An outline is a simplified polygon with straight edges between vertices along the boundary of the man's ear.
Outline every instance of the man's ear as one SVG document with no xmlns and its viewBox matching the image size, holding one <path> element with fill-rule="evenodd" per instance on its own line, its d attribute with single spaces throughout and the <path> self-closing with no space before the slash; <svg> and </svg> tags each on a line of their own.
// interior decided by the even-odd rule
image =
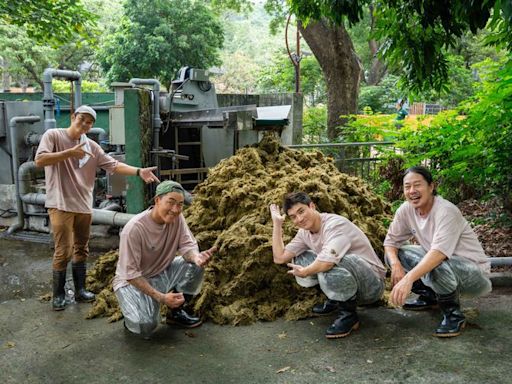
<svg viewBox="0 0 512 384">
<path fill-rule="evenodd" d="M 316 210 L 316 206 L 314 202 L 312 202 L 308 204 L 309 208 Z"/>
</svg>

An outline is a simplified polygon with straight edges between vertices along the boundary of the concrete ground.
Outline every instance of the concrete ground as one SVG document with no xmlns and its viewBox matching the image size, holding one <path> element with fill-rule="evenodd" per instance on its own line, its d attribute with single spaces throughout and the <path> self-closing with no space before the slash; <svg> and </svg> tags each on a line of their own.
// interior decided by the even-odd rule
<svg viewBox="0 0 512 384">
<path fill-rule="evenodd" d="M 317 318 L 293 322 L 279 321 L 240 327 L 220 326 L 209 323 L 191 331 L 160 325 L 151 341 L 143 340 L 126 334 L 121 322 L 110 324 L 104 319 L 84 320 L 89 304 L 71 304 L 64 312 L 51 311 L 49 302 L 40 302 L 37 297 L 50 291 L 51 269 L 51 251 L 48 245 L 0 239 L 0 383 L 188 383 L 444 383 L 512 383 L 510 360 L 512 353 L 512 286 L 496 286 L 492 294 L 484 298 L 463 300 L 463 307 L 471 321 L 460 337 L 449 339 L 433 338 L 431 333 L 440 318 L 439 312 L 409 312 L 381 307 L 360 309 L 361 329 L 344 339 L 326 340 L 323 335 L 333 318 Z"/>
</svg>

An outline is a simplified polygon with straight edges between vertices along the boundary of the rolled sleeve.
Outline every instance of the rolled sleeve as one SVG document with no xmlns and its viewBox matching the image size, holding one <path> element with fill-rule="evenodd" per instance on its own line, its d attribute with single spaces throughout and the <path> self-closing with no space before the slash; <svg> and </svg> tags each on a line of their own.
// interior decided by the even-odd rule
<svg viewBox="0 0 512 384">
<path fill-rule="evenodd" d="M 177 252 L 181 255 L 185 255 L 190 252 L 199 253 L 199 248 L 196 240 L 190 230 L 183 216 L 184 215 L 180 215 L 181 226 L 182 228 L 180 232 L 179 243 Z"/>
<path fill-rule="evenodd" d="M 406 241 L 410 239 L 413 235 L 410 228 L 410 224 L 406 218 L 406 216 L 404 213 L 404 205 L 402 205 L 397 211 L 393 220 L 389 228 L 384 241 L 383 245 L 391 247 L 398 248 Z"/>
<path fill-rule="evenodd" d="M 142 245 L 141 235 L 135 228 L 128 233 L 122 232 L 120 237 L 119 258 L 119 265 L 117 270 L 119 274 L 119 278 L 126 281 L 134 279 L 143 276 L 141 265 L 142 252 L 141 243 Z"/>
</svg>

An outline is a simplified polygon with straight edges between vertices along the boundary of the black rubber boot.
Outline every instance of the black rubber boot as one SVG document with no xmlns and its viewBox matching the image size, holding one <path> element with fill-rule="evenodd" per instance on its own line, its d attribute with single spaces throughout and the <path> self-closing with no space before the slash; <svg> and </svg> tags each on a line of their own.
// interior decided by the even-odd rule
<svg viewBox="0 0 512 384">
<path fill-rule="evenodd" d="M 57 271 L 53 270 L 53 290 L 52 309 L 56 311 L 64 310 L 66 305 L 65 292 L 66 270 L 62 271 Z"/>
<path fill-rule="evenodd" d="M 352 330 L 357 330 L 360 324 L 358 316 L 356 311 L 357 307 L 356 299 L 354 298 L 350 300 L 343 302 L 339 302 L 340 311 L 338 317 L 330 327 L 326 331 L 325 337 L 331 339 L 336 338 L 340 338 L 348 336 Z"/>
<path fill-rule="evenodd" d="M 320 316 L 332 314 L 333 312 L 339 308 L 340 302 L 335 300 L 327 299 L 323 304 L 319 304 L 315 305 L 312 309 L 312 314 Z"/>
<path fill-rule="evenodd" d="M 91 302 L 95 300 L 95 295 L 91 292 L 90 292 L 85 289 L 86 271 L 86 267 L 85 262 L 79 262 L 77 263 L 72 263 L 72 272 L 75 289 L 75 301 L 80 302 Z"/>
<path fill-rule="evenodd" d="M 438 303 L 443 315 L 443 319 L 435 331 L 434 336 L 439 337 L 454 337 L 460 335 L 460 334 L 466 323 L 464 315 L 460 309 L 459 293 L 457 291 L 446 295 L 437 295 Z"/>
<path fill-rule="evenodd" d="M 200 317 L 196 317 L 189 314 L 185 311 L 184 307 L 192 300 L 193 296 L 188 294 L 183 294 L 185 299 L 185 303 L 181 307 L 174 309 L 168 308 L 166 319 L 166 324 L 171 325 L 176 325 L 185 328 L 194 328 L 200 326 L 202 323 Z"/>
<path fill-rule="evenodd" d="M 408 310 L 417 310 L 415 311 L 425 310 L 437 307 L 437 300 L 435 292 L 429 287 L 423 284 L 422 280 L 418 280 L 413 283 L 412 291 L 420 296 L 413 300 L 409 300 L 403 305 L 403 309 Z"/>
</svg>

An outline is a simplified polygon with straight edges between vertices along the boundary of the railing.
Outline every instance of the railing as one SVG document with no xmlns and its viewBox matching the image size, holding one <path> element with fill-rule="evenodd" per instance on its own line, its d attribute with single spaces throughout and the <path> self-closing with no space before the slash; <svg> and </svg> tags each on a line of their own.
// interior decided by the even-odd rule
<svg viewBox="0 0 512 384">
<path fill-rule="evenodd" d="M 376 141 L 374 142 L 359 142 L 337 143 L 309 144 L 289 145 L 288 148 L 299 149 L 318 149 L 325 154 L 334 157 L 337 168 L 342 172 L 360 177 L 370 182 L 376 181 L 377 173 L 376 171 L 378 164 L 383 159 L 379 156 L 382 150 L 378 147 L 391 146 L 395 144 L 393 141 Z"/>
</svg>

